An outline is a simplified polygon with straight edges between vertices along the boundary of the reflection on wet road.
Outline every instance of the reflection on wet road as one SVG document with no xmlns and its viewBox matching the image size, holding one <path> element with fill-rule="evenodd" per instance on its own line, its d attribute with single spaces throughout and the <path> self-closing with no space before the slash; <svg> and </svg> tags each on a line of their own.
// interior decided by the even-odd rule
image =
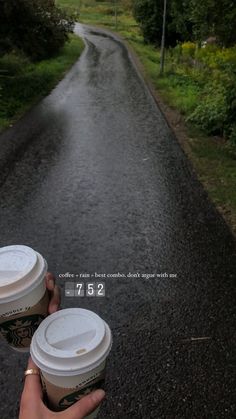
<svg viewBox="0 0 236 419">
<path fill-rule="evenodd" d="M 128 419 L 193 418 L 232 418 L 233 401 L 232 362 L 233 308 L 233 277 L 235 270 L 234 241 L 226 225 L 214 208 L 193 172 L 189 163 L 131 61 L 126 49 L 120 42 L 103 31 L 93 30 L 79 24 L 75 30 L 85 38 L 86 48 L 81 58 L 51 94 L 11 129 L 1 136 L 0 141 L 25 138 L 27 145 L 11 163 L 0 188 L 0 211 L 1 245 L 26 244 L 40 251 L 48 261 L 50 269 L 57 274 L 65 272 L 111 273 L 116 272 L 176 273 L 178 278 L 140 279 L 106 279 L 106 298 L 63 298 L 63 307 L 82 306 L 96 311 L 110 324 L 114 335 L 114 344 L 107 371 L 107 401 L 101 412 L 100 418 Z M 1 343 L 0 358 L 2 363 L 0 417 L 5 419 L 18 417 L 16 398 L 22 383 L 9 372 L 9 366 L 23 375 L 25 357 L 9 353 Z M 210 336 L 209 340 L 193 342 L 188 338 Z M 10 387 L 12 396 L 10 406 L 6 397 Z"/>
</svg>

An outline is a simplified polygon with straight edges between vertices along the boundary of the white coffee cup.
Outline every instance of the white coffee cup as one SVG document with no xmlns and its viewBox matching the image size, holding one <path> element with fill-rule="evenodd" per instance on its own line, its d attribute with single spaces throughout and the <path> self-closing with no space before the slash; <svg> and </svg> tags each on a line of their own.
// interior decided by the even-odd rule
<svg viewBox="0 0 236 419">
<path fill-rule="evenodd" d="M 18 245 L 0 248 L 0 331 L 1 335 L 9 344 L 14 349 L 21 352 L 28 352 L 33 334 L 40 323 L 47 315 L 49 298 L 45 283 L 45 275 L 47 271 L 47 264 L 44 258 L 37 252 L 27 246 Z"/>
<path fill-rule="evenodd" d="M 40 325 L 34 335 L 31 344 L 30 350 L 31 356 L 36 365 L 40 368 L 43 386 L 47 395 L 49 407 L 55 411 L 63 410 L 73 404 L 84 395 L 97 388 L 101 388 L 101 381 L 104 381 L 106 359 L 111 349 L 112 339 L 110 328 L 98 315 L 88 310 L 77 308 L 71 308 L 59 311 L 47 317 Z M 94 413 L 88 416 L 89 419 L 95 418 L 98 411 L 98 408 Z"/>
</svg>

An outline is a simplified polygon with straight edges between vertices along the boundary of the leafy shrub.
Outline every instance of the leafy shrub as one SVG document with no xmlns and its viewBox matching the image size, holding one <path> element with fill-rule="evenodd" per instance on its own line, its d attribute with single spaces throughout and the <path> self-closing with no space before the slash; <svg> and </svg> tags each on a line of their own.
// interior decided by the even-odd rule
<svg viewBox="0 0 236 419">
<path fill-rule="evenodd" d="M 7 0 L 0 0 L 0 51 L 4 52 L 8 52 L 14 48 L 20 49 L 33 60 L 37 60 L 49 57 L 57 53 L 64 44 L 68 38 L 68 34 L 72 31 L 73 23 L 71 19 L 60 9 L 56 7 L 53 0 L 11 0 L 11 3 Z"/>
<path fill-rule="evenodd" d="M 194 58 L 195 54 L 196 46 L 196 44 L 192 42 L 186 42 L 181 45 L 182 49 L 182 53 L 183 57 L 189 57 Z"/>
<path fill-rule="evenodd" d="M 202 100 L 197 106 L 193 113 L 189 116 L 188 120 L 192 122 L 199 127 L 209 134 L 216 134 L 223 135 L 227 121 L 228 105 L 227 107 L 226 94 L 225 89 L 221 86 L 208 85 L 205 90 L 205 95 L 202 96 Z"/>
<path fill-rule="evenodd" d="M 195 54 L 195 58 L 203 63 L 213 70 L 217 69 L 221 71 L 236 71 L 236 47 L 228 48 L 220 48 L 215 45 L 208 45 L 204 48 L 197 49 Z"/>
<path fill-rule="evenodd" d="M 215 45 L 208 45 L 204 48 L 195 48 L 195 44 L 190 42 L 177 46 L 170 51 L 171 62 L 171 67 L 175 73 L 181 75 L 182 80 L 186 79 L 187 84 L 187 77 L 198 86 L 199 92 L 200 102 L 196 101 L 195 108 L 189 115 L 188 120 L 203 129 L 206 133 L 216 135 L 221 135 L 231 139 L 232 143 L 235 136 L 236 106 L 236 47 L 228 48 L 221 48 Z M 186 95 L 188 89 L 186 84 Z M 188 112 L 192 107 L 188 107 Z"/>
<path fill-rule="evenodd" d="M 18 51 L 13 52 L 8 54 L 6 54 L 1 58 L 0 59 L 0 64 L 1 68 L 0 73 L 3 78 L 2 80 L 4 80 L 4 76 L 6 77 L 14 75 L 22 74 L 24 71 L 24 67 L 29 64 L 29 61 L 26 56 Z"/>
</svg>

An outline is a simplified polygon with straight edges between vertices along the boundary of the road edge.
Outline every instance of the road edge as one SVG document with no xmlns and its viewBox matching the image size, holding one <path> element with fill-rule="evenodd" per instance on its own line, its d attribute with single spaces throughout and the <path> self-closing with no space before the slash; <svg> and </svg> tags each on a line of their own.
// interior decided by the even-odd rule
<svg viewBox="0 0 236 419">
<path fill-rule="evenodd" d="M 1 174 L 0 183 L 0 187 L 4 184 L 12 168 L 15 164 L 17 160 L 19 160 L 25 152 L 29 142 L 30 133 L 33 128 L 31 122 L 31 116 L 40 104 L 42 104 L 44 100 L 48 98 L 56 87 L 62 82 L 67 75 L 77 63 L 85 52 L 85 44 L 84 40 L 80 37 L 83 42 L 84 46 L 79 56 L 68 67 L 61 75 L 61 76 L 48 92 L 47 94 L 37 98 L 21 113 L 15 116 L 15 118 L 9 126 L 4 129 L 0 131 L 0 170 Z M 20 134 L 18 130 L 18 124 L 21 124 L 21 120 L 25 120 L 27 123 L 24 128 L 22 133 Z M 39 128 L 39 124 L 36 124 L 36 133 Z M 74 35 L 79 36 L 78 33 Z"/>
<path fill-rule="evenodd" d="M 227 217 L 222 208 L 213 201 L 207 189 L 201 179 L 198 171 L 194 164 L 191 149 L 189 142 L 190 138 L 187 132 L 187 128 L 183 118 L 179 111 L 172 108 L 163 100 L 147 74 L 141 61 L 137 54 L 127 40 L 117 33 L 105 27 L 83 23 L 80 23 L 84 26 L 102 31 L 106 33 L 124 45 L 135 68 L 139 77 L 148 90 L 161 113 L 164 119 L 180 147 L 187 159 L 192 172 L 195 176 L 205 192 L 209 201 L 220 216 L 230 232 L 236 244 L 236 232 L 233 225 Z"/>
</svg>

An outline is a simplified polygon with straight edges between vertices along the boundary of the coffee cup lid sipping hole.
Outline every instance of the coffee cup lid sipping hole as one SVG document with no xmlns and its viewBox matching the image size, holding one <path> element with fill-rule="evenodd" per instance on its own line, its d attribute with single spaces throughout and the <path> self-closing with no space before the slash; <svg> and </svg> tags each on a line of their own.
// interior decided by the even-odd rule
<svg viewBox="0 0 236 419">
<path fill-rule="evenodd" d="M 48 317 L 48 324 L 41 339 L 45 339 L 45 344 L 50 346 L 50 352 L 57 352 L 57 350 L 70 353 L 73 355 L 79 352 L 83 349 L 83 353 L 88 352 L 96 348 L 101 342 L 104 337 L 105 331 L 104 322 L 93 312 L 86 310 L 81 310 L 74 313 L 73 310 L 66 313 L 62 316 L 57 316 L 57 318 Z"/>
</svg>

